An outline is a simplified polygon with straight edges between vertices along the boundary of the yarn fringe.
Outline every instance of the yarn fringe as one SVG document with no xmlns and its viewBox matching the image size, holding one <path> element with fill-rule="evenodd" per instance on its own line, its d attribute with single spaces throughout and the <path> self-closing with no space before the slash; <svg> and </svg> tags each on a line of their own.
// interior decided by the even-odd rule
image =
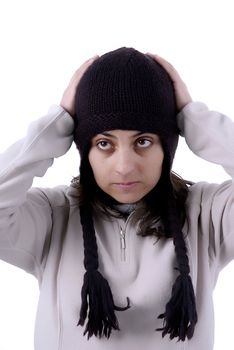
<svg viewBox="0 0 234 350">
<path fill-rule="evenodd" d="M 171 339 L 178 337 L 178 341 L 180 340 L 185 341 L 185 338 L 191 339 L 193 335 L 196 323 L 197 323 L 197 315 L 195 301 L 195 297 L 191 277 L 187 274 L 180 274 L 177 278 L 173 286 L 172 291 L 172 295 L 170 301 L 167 303 L 165 312 L 157 317 L 161 319 L 164 319 L 163 324 L 163 328 L 155 329 L 158 331 L 162 331 L 163 338 L 166 334 L 169 334 Z"/>
<path fill-rule="evenodd" d="M 119 307 L 114 305 L 112 293 L 109 285 L 106 279 L 101 275 L 99 271 L 94 270 L 92 271 L 87 271 L 84 276 L 84 281 L 81 293 L 82 303 L 80 313 L 80 318 L 77 326 L 79 325 L 83 326 L 88 314 L 88 318 L 85 329 L 84 334 L 85 336 L 87 334 L 88 339 L 94 335 L 100 338 L 104 336 L 109 339 L 112 330 L 120 330 L 118 322 L 114 310 L 118 311 L 122 311 L 127 310 L 130 306 L 130 302 L 128 297 L 127 300 L 127 306 L 123 307 Z"/>
</svg>

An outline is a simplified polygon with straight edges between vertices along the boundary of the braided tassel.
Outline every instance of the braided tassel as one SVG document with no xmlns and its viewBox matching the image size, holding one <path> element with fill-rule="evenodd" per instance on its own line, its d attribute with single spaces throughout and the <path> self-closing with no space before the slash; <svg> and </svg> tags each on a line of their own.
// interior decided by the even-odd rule
<svg viewBox="0 0 234 350">
<path fill-rule="evenodd" d="M 156 330 L 164 331 L 162 333 L 163 338 L 166 334 L 170 334 L 170 339 L 177 337 L 184 342 L 187 335 L 188 340 L 192 338 L 197 320 L 197 315 L 196 311 L 195 298 L 192 282 L 190 276 L 185 274 L 180 274 L 177 278 L 173 286 L 172 291 L 172 295 L 170 301 L 167 303 L 165 313 L 161 314 L 158 318 L 164 319 L 162 328 Z"/>
<path fill-rule="evenodd" d="M 84 335 L 88 334 L 88 339 L 94 335 L 100 338 L 104 336 L 109 339 L 112 329 L 119 330 L 119 325 L 114 310 L 123 311 L 130 307 L 129 303 L 129 299 L 127 297 L 127 306 L 122 308 L 114 305 L 113 297 L 110 288 L 106 279 L 97 271 L 92 271 L 90 272 L 86 272 L 84 276 L 84 283 L 82 289 L 82 304 L 80 312 L 80 318 L 78 324 L 82 326 L 84 325 L 88 310 L 89 310 L 88 319 L 84 333 Z"/>
<path fill-rule="evenodd" d="M 157 317 L 163 320 L 163 328 L 156 329 L 162 331 L 163 338 L 167 334 L 169 334 L 171 339 L 178 337 L 178 340 L 185 341 L 185 338 L 191 339 L 194 333 L 196 322 L 197 324 L 197 316 L 195 296 L 192 281 L 190 275 L 189 260 L 188 260 L 186 244 L 184 239 L 175 199 L 170 181 L 168 185 L 169 192 L 167 193 L 168 197 L 167 218 L 166 223 L 167 229 L 173 236 L 173 238 L 178 266 L 179 275 L 176 279 L 172 289 L 171 299 L 169 301 L 166 305 L 165 312 Z"/>
<path fill-rule="evenodd" d="M 104 336 L 109 339 L 112 330 L 119 330 L 119 325 L 114 311 L 124 311 L 130 308 L 129 298 L 127 298 L 127 305 L 124 307 L 119 307 L 114 304 L 112 293 L 109 285 L 107 281 L 98 270 L 98 259 L 96 238 L 93 225 L 92 214 L 90 206 L 80 207 L 81 219 L 81 223 L 83 228 L 84 248 L 85 255 L 84 264 L 86 271 L 84 275 L 84 280 L 81 292 L 82 303 L 80 313 L 80 317 L 77 325 L 84 326 L 86 318 L 88 318 L 85 329 L 84 334 L 88 336 L 88 339 L 94 335 L 100 338 Z"/>
</svg>

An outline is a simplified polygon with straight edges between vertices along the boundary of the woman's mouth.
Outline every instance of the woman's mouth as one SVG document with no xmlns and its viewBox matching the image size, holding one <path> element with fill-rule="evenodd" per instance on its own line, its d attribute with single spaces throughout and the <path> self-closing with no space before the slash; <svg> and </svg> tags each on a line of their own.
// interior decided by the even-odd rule
<svg viewBox="0 0 234 350">
<path fill-rule="evenodd" d="M 134 181 L 132 182 L 124 182 L 114 183 L 114 186 L 118 188 L 120 190 L 125 191 L 129 191 L 135 189 L 139 183 L 139 181 Z"/>
</svg>

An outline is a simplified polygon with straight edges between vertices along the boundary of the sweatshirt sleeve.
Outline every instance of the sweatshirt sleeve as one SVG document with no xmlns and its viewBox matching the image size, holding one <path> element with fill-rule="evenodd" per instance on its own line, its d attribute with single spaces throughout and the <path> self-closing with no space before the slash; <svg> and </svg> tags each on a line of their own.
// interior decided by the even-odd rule
<svg viewBox="0 0 234 350">
<path fill-rule="evenodd" d="M 182 136 L 184 136 L 189 148 L 198 156 L 208 161 L 221 165 L 224 169 L 231 177 L 231 179 L 220 184 L 210 184 L 203 182 L 191 186 L 190 191 L 190 195 L 188 200 L 189 216 L 188 220 L 194 228 L 197 227 L 198 231 L 197 236 L 190 239 L 198 240 L 202 240 L 204 245 L 207 249 L 209 257 L 218 272 L 234 258 L 234 185 L 233 181 L 234 177 L 234 124 L 232 120 L 219 112 L 210 111 L 205 104 L 198 102 L 192 102 L 183 109 L 178 116 L 178 125 Z"/>
<path fill-rule="evenodd" d="M 213 163 L 221 165 L 224 169 L 233 179 L 234 177 L 234 124 L 230 118 L 218 112 L 210 111 L 204 103 L 198 102 L 191 102 L 183 108 L 183 110 L 177 115 L 177 120 L 181 135 L 184 136 L 187 144 L 193 153 L 204 159 Z"/>
<path fill-rule="evenodd" d="M 28 129 L 26 136 L 11 146 L 2 154 L 0 154 L 0 258 L 25 270 L 33 274 L 38 277 L 40 273 L 41 263 L 43 256 L 44 246 L 48 243 L 52 225 L 50 204 L 44 193 L 38 189 L 30 189 L 35 176 L 40 177 L 44 175 L 46 171 L 53 163 L 53 159 L 66 153 L 72 144 L 74 123 L 72 117 L 59 106 L 52 106 L 47 115 L 31 123 Z"/>
</svg>

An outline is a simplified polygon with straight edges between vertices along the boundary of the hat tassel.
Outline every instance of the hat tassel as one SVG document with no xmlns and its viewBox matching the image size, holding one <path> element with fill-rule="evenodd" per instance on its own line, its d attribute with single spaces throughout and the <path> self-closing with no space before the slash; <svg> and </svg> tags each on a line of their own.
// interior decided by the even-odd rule
<svg viewBox="0 0 234 350">
<path fill-rule="evenodd" d="M 162 334 L 163 338 L 166 334 L 170 334 L 170 339 L 177 337 L 184 342 L 187 335 L 188 340 L 192 338 L 197 320 L 197 315 L 195 301 L 195 297 L 191 277 L 187 274 L 180 274 L 177 278 L 173 286 L 172 291 L 172 295 L 170 300 L 167 304 L 165 313 L 161 314 L 158 318 L 163 318 L 164 320 L 163 328 L 157 329 L 158 330 L 163 331 Z"/>
<path fill-rule="evenodd" d="M 114 310 L 121 311 L 127 310 L 130 306 L 129 298 L 127 296 L 127 306 L 123 307 L 119 307 L 114 304 L 112 293 L 109 285 L 106 279 L 102 276 L 100 272 L 96 270 L 91 271 L 87 271 L 84 276 L 84 282 L 81 293 L 82 303 L 80 313 L 80 317 L 79 321 L 77 325 L 83 326 L 88 312 L 88 319 L 84 333 L 84 335 L 88 334 L 88 339 L 93 335 L 100 337 L 104 336 L 109 339 L 112 329 L 119 330 L 119 325 Z"/>
</svg>

